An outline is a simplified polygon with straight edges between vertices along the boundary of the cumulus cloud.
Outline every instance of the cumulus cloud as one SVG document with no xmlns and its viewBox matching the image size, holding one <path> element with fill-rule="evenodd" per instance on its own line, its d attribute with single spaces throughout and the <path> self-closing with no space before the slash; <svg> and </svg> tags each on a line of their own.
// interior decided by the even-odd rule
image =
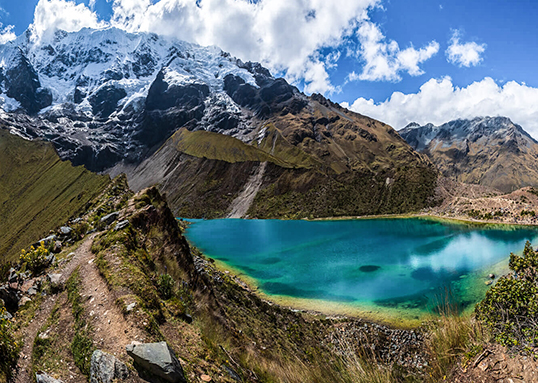
<svg viewBox="0 0 538 383">
<path fill-rule="evenodd" d="M 32 28 L 38 40 L 58 29 L 75 31 L 85 27 L 99 28 L 113 26 L 132 32 L 152 32 L 204 45 L 215 45 L 244 60 L 260 61 L 274 72 L 283 74 L 291 82 L 305 82 L 305 91 L 329 93 L 339 90 L 330 83 L 328 71 L 336 67 L 340 54 L 325 57 L 320 53 L 323 48 L 337 48 L 343 46 L 362 21 L 367 20 L 369 9 L 378 6 L 381 0 L 302 0 L 298 1 L 280 0 L 158 0 L 112 0 L 113 14 L 109 23 L 101 22 L 93 10 L 94 0 L 90 0 L 90 8 L 82 4 L 76 5 L 73 0 L 40 0 L 36 8 Z"/>
<path fill-rule="evenodd" d="M 418 50 L 411 46 L 403 50 L 401 50 L 397 42 L 386 38 L 376 24 L 367 21 L 362 23 L 357 32 L 360 45 L 358 54 L 364 63 L 363 71 L 357 76 L 352 76 L 348 79 L 355 78 L 360 80 L 375 81 L 392 81 L 396 82 L 401 80 L 400 72 L 406 72 L 413 76 L 417 76 L 425 73 L 418 65 L 434 56 L 439 50 L 439 44 L 435 41 L 430 42 L 428 45 Z"/>
<path fill-rule="evenodd" d="M 329 73 L 337 67 L 342 52 L 349 49 L 351 40 L 359 38 L 360 46 L 354 53 L 364 61 L 364 70 L 356 76 L 351 75 L 347 79 L 399 81 L 401 72 L 416 76 L 424 72 L 419 66 L 438 52 L 440 46 L 434 41 L 419 50 L 411 46 L 402 50 L 395 41 L 386 39 L 377 26 L 368 19 L 368 11 L 380 6 L 382 0 L 301 0 L 297 1 L 277 0 L 106 0 L 112 3 L 113 14 L 109 22 L 100 21 L 93 9 L 94 0 L 90 0 L 89 7 L 82 4 L 77 5 L 73 0 L 39 0 L 31 28 L 38 40 L 52 34 L 57 29 L 76 31 L 84 27 L 101 28 L 112 26 L 132 32 L 151 32 L 204 45 L 214 45 L 244 60 L 259 61 L 274 73 L 283 75 L 292 83 L 303 84 L 306 93 L 318 92 L 328 94 L 341 91 L 331 83 Z"/>
<path fill-rule="evenodd" d="M 107 24 L 98 20 L 97 14 L 93 12 L 83 4 L 77 5 L 74 1 L 64 0 L 40 0 L 35 9 L 33 23 L 30 27 L 34 37 L 39 40 L 50 37 L 56 30 L 60 29 L 69 32 L 74 32 L 86 27 L 91 28 L 104 28 Z"/>
<path fill-rule="evenodd" d="M 439 79 L 431 79 L 420 87 L 420 91 L 414 94 L 393 93 L 391 97 L 384 102 L 376 103 L 371 99 L 358 98 L 352 105 L 344 103 L 342 105 L 356 112 L 373 117 L 387 123 L 397 129 L 401 129 L 411 122 L 417 122 L 422 125 L 430 122 L 437 125 L 459 118 L 473 118 L 479 116 L 505 116 L 511 118 L 514 122 L 519 124 L 534 137 L 538 139 L 538 89 L 513 81 L 500 85 L 489 77 L 462 88 L 454 86 L 450 77 Z"/>
<path fill-rule="evenodd" d="M 449 43 L 449 46 L 445 53 L 446 53 L 447 61 L 460 67 L 469 67 L 478 65 L 483 60 L 482 55 L 486 48 L 486 44 L 480 44 L 473 42 L 460 43 L 461 31 L 455 29 Z"/>
<path fill-rule="evenodd" d="M 9 25 L 3 28 L 2 29 L 2 25 L 0 22 L 0 44 L 4 44 L 8 42 L 16 39 L 16 35 L 13 31 L 14 27 L 13 25 Z"/>
<path fill-rule="evenodd" d="M 315 0 L 292 1 L 286 0 L 261 0 L 257 1 L 237 0 L 161 0 L 154 4 L 149 0 L 114 0 L 112 25 L 132 31 L 149 31 L 170 36 L 204 45 L 215 45 L 245 60 L 260 61 L 274 72 L 284 73 L 289 81 L 305 81 L 305 91 L 330 93 L 336 90 L 329 80 L 328 70 L 334 68 L 339 57 L 334 56 L 327 59 L 320 56 L 320 50 L 327 47 L 336 48 L 342 45 L 362 21 L 367 20 L 367 10 L 378 5 L 381 0 L 335 0 L 331 1 Z"/>
</svg>

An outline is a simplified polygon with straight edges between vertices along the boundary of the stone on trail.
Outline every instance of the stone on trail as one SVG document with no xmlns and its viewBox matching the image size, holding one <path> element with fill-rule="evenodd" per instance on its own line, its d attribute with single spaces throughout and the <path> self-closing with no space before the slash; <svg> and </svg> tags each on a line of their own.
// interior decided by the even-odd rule
<svg viewBox="0 0 538 383">
<path fill-rule="evenodd" d="M 62 275 L 63 274 L 55 273 L 51 273 L 47 275 L 48 280 L 49 278 L 50 283 L 54 285 L 58 285 L 60 282 Z"/>
<path fill-rule="evenodd" d="M 113 356 L 100 350 L 97 350 L 93 352 L 91 359 L 90 374 L 90 383 L 110 383 L 115 382 L 118 380 L 125 380 L 129 375 L 129 370 L 125 364 Z"/>
<path fill-rule="evenodd" d="M 37 374 L 36 372 L 36 379 L 37 383 L 64 383 L 60 380 L 57 380 L 42 372 L 38 372 Z"/>
<path fill-rule="evenodd" d="M 145 373 L 159 377 L 167 382 L 176 383 L 186 383 L 183 370 L 179 361 L 166 342 L 158 342 L 160 343 L 131 344 L 126 346 L 127 354 L 133 358 L 136 366 L 140 373 L 140 369 Z"/>
<path fill-rule="evenodd" d="M 107 225 L 109 225 L 117 219 L 119 215 L 119 212 L 114 212 L 102 217 L 100 221 L 106 224 Z"/>
</svg>

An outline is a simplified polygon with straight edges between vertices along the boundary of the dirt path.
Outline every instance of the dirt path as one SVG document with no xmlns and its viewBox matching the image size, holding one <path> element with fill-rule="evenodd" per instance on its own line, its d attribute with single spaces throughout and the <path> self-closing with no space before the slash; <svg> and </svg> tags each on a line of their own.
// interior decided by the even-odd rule
<svg viewBox="0 0 538 383">
<path fill-rule="evenodd" d="M 35 316 L 26 329 L 22 330 L 22 336 L 23 346 L 15 374 L 12 381 L 16 383 L 28 383 L 34 381 L 33 373 L 31 368 L 32 364 L 31 358 L 34 340 L 38 332 L 49 317 L 55 304 L 58 294 L 51 296 L 46 296 L 40 306 L 36 311 Z M 95 234 L 86 238 L 82 244 L 74 252 L 75 254 L 67 264 L 60 269 L 53 272 L 62 274 L 60 281 L 64 284 L 75 269 L 88 259 L 92 257 L 91 248 Z"/>
<path fill-rule="evenodd" d="M 94 261 L 93 253 L 82 264 L 80 269 L 81 283 L 81 294 L 86 302 L 85 307 L 86 314 L 90 316 L 94 332 L 93 337 L 97 348 L 114 355 L 125 361 L 129 360 L 124 347 L 135 340 L 140 341 L 144 340 L 144 335 L 140 328 L 127 321 L 116 303 L 116 298 L 113 293 L 109 290 L 108 286 L 103 278 L 99 273 Z"/>
<path fill-rule="evenodd" d="M 239 195 L 232 203 L 230 207 L 230 212 L 226 218 L 241 218 L 245 216 L 261 186 L 263 178 L 267 164 L 267 162 L 264 162 L 259 165 L 254 175 L 249 178 L 243 190 Z"/>
</svg>

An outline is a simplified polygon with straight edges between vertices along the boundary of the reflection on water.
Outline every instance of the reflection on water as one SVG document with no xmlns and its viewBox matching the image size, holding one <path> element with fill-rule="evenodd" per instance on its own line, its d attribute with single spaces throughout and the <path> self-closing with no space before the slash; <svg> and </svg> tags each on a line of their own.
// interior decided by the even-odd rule
<svg viewBox="0 0 538 383">
<path fill-rule="evenodd" d="M 196 221 L 186 232 L 187 237 L 206 254 L 242 271 L 256 280 L 265 294 L 351 303 L 368 303 L 386 307 L 404 307 L 432 311 L 449 287 L 452 299 L 462 306 L 473 305 L 485 293 L 483 275 L 494 265 L 508 258 L 509 253 L 521 251 L 526 240 L 534 240 L 538 235 L 537 231 L 526 228 L 506 230 L 465 225 L 443 223 L 419 219 L 377 219 L 371 220 L 328 221 L 222 220 Z"/>
</svg>

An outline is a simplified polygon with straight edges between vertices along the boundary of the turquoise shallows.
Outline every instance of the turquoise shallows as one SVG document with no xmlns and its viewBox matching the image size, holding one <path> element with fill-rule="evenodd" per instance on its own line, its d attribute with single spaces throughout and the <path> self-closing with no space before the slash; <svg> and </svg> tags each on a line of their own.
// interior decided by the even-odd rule
<svg viewBox="0 0 538 383">
<path fill-rule="evenodd" d="M 241 271 L 254 280 L 265 294 L 295 298 L 315 299 L 352 305 L 364 304 L 397 309 L 411 309 L 427 312 L 434 311 L 440 301 L 445 301 L 448 297 L 463 309 L 472 307 L 485 293 L 488 273 L 499 270 L 499 262 L 507 260 L 510 252 L 521 252 L 527 239 L 533 242 L 538 235 L 538 231 L 527 227 L 491 227 L 450 223 L 418 218 L 402 219 L 376 219 L 328 221 L 254 220 L 227 219 L 213 220 L 194 220 L 186 232 L 187 238 L 205 254 Z"/>
</svg>

